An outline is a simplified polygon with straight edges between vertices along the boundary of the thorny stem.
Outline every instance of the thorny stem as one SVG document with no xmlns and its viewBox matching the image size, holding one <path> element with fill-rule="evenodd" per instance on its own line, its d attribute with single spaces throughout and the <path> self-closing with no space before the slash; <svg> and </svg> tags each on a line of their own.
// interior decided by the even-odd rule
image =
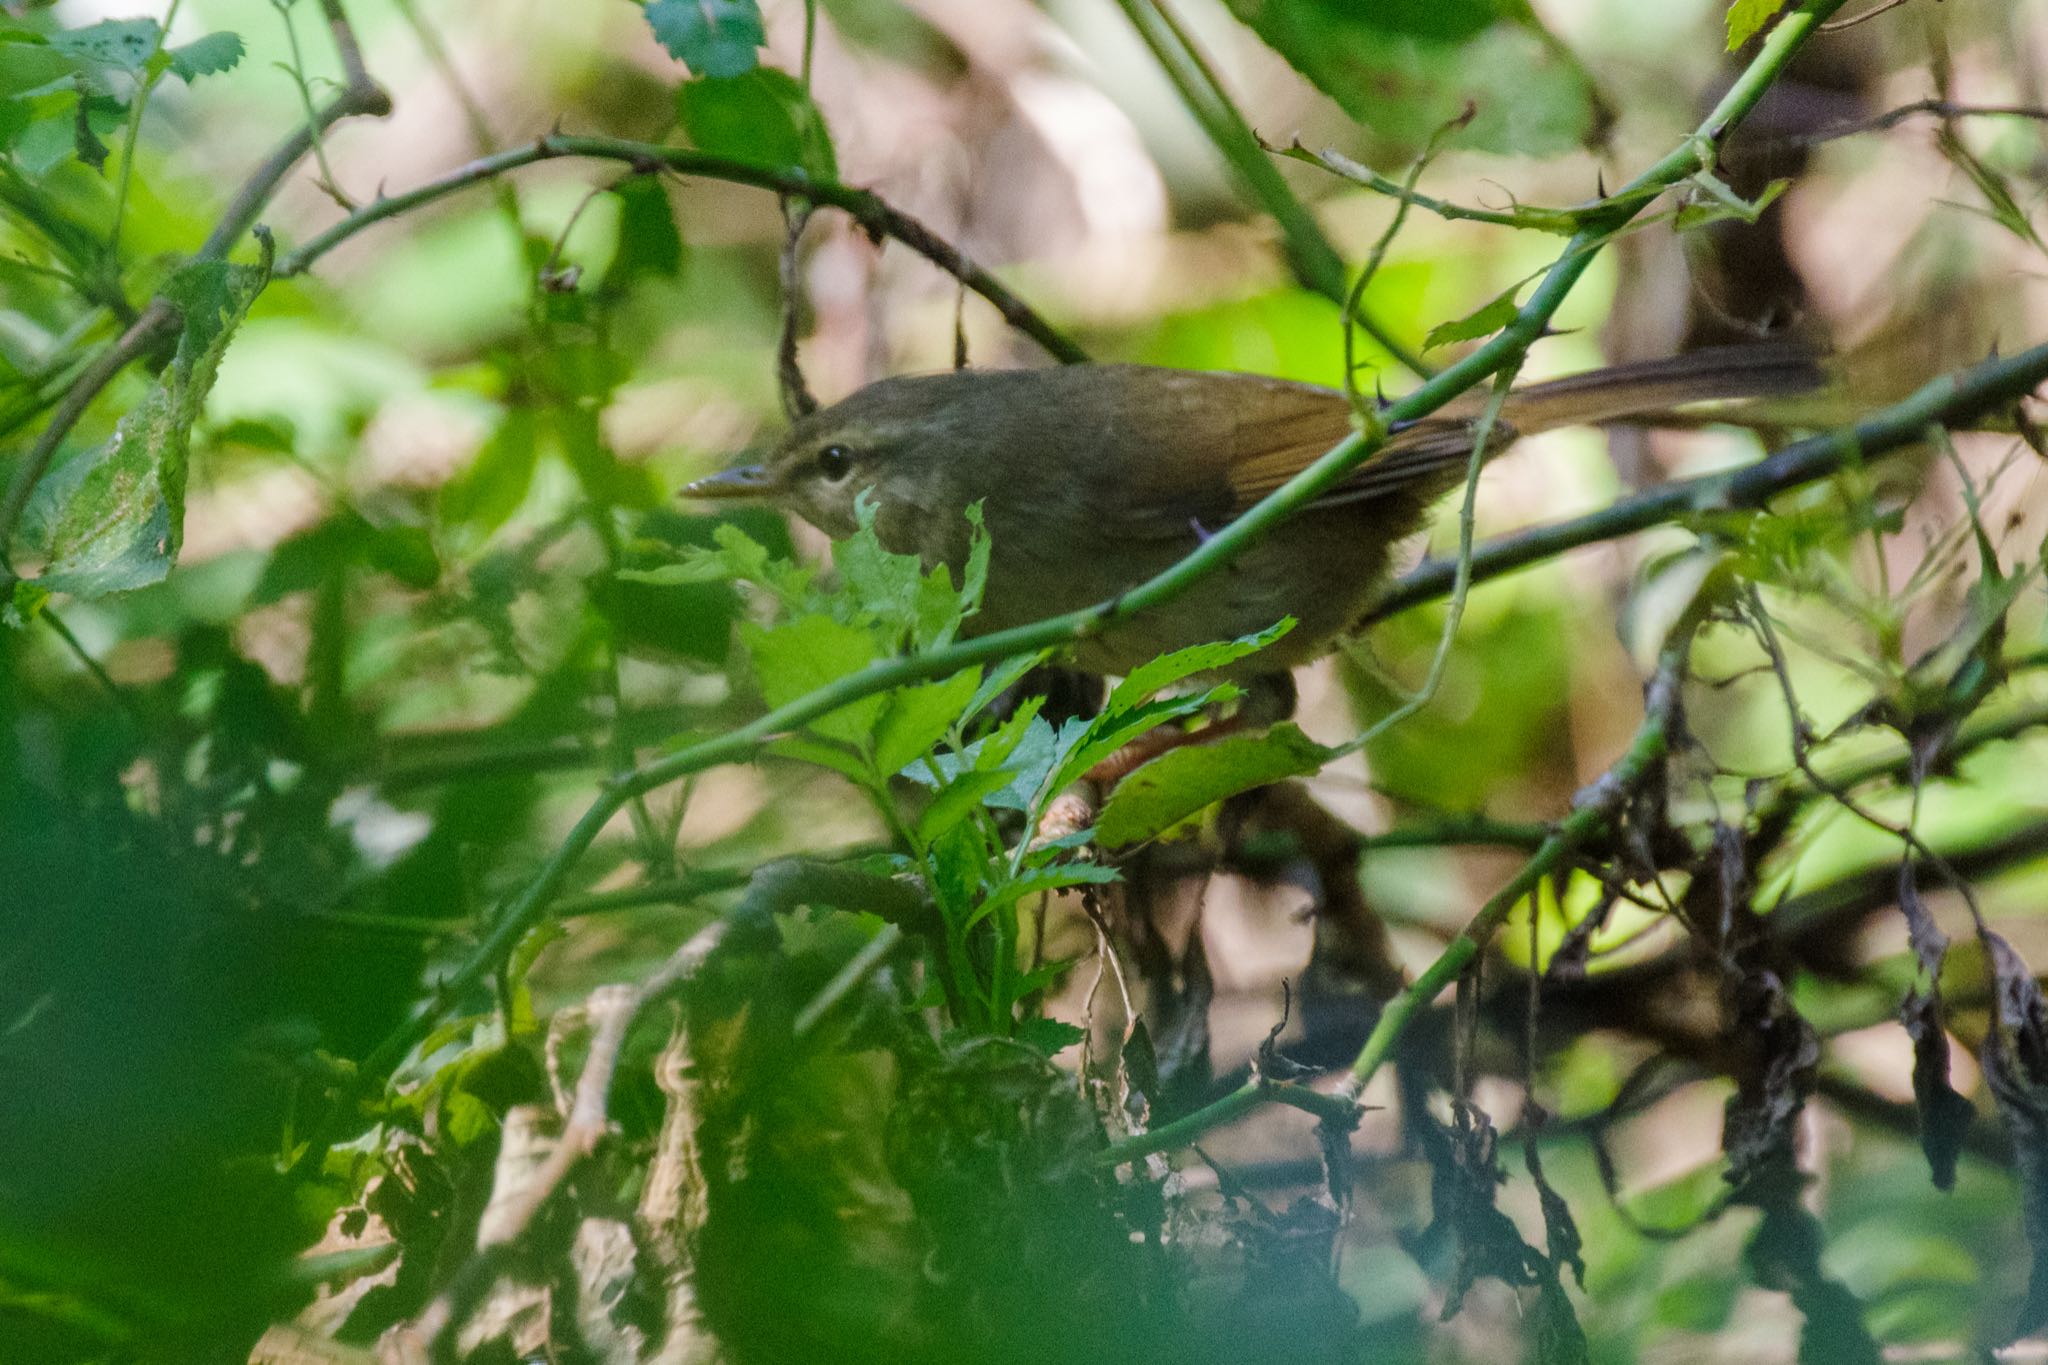
<svg viewBox="0 0 2048 1365">
<path fill-rule="evenodd" d="M 1475 531 L 1478 479 L 1488 444 L 1519 368 L 1519 359 L 1503 368 L 1495 377 L 1494 390 L 1474 432 L 1459 518 L 1459 549 L 1452 593 L 1434 655 L 1421 687 L 1351 741 L 1339 747 L 1341 754 L 1366 749 L 1371 743 L 1432 701 L 1440 685 L 1465 609 L 1471 583 L 1472 550 Z"/>
<path fill-rule="evenodd" d="M 1412 177 L 1406 183 L 1398 182 L 1330 148 L 1313 153 L 1297 141 L 1280 154 L 1324 169 L 1341 178 L 1396 200 L 1404 207 L 1418 207 L 1442 219 L 1472 221 L 1490 225 L 1568 235 L 1580 227 L 1581 210 L 1519 206 L 1510 210 L 1493 210 L 1461 205 L 1419 192 Z"/>
<path fill-rule="evenodd" d="M 680 750 L 605 786 L 522 890 L 507 903 L 488 934 L 444 982 L 440 998 L 390 1034 L 363 1062 L 356 1084 L 382 1080 L 431 1029 L 444 1009 L 482 981 L 546 912 L 574 865 L 631 796 L 714 766 L 746 759 L 764 742 L 855 701 L 911 683 L 949 675 L 968 666 L 1077 640 L 1173 598 L 1235 559 L 1310 499 L 1350 472 L 1377 448 L 1377 441 L 1355 432 L 1172 567 L 1117 598 L 1035 623 L 960 642 L 929 654 L 884 661 L 833 682 L 724 735 Z M 1711 163 L 1720 142 L 1763 95 L 1807 37 L 1844 0 L 1809 0 L 1781 21 L 1695 134 L 1615 195 L 1602 222 L 1579 231 L 1504 331 L 1386 409 L 1389 424 L 1421 418 L 1523 356 L 1541 335 L 1601 245 L 1656 196 Z M 300 268 L 358 228 L 455 187 L 508 169 L 504 158 L 518 157 L 516 164 L 558 155 L 620 156 L 622 144 L 610 139 L 551 138 L 499 158 L 486 158 L 426 189 L 370 206 L 289 257 L 282 269 Z M 886 210 L 873 196 L 841 186 L 822 186 L 797 172 L 726 163 L 731 178 L 845 207 Z M 699 155 L 656 147 L 664 164 L 679 165 Z M 1987 404 L 2009 395 L 2005 389 L 1977 390 Z M 2025 371 L 2026 383 L 2012 393 L 2023 393 L 2041 376 Z M 2048 375 L 2048 346 L 2034 360 Z M 1915 430 L 1943 414 L 1919 414 Z"/>
<path fill-rule="evenodd" d="M 1695 621 L 1684 622 L 1664 651 L 1647 690 L 1645 719 L 1625 753 L 1601 778 L 1581 792 L 1571 813 L 1560 822 L 1511 880 L 1485 902 L 1430 966 L 1408 987 L 1387 1003 L 1341 1086 L 1329 1097 L 1352 1108 L 1379 1067 L 1390 1057 L 1413 1018 L 1466 970 L 1519 902 L 1533 893 L 1545 877 L 1563 867 L 1580 846 L 1611 828 L 1615 814 L 1667 753 Z M 1269 1096 L 1257 1082 L 1249 1082 L 1227 1096 L 1174 1122 L 1110 1145 L 1099 1159 L 1114 1166 L 1187 1143 L 1199 1134 L 1243 1115 Z"/>
<path fill-rule="evenodd" d="M 1879 456 L 1918 446 L 1930 424 L 1953 425 L 2020 400 L 2048 377 L 2048 343 L 1933 380 L 1905 400 L 1854 424 L 1799 441 L 1752 465 L 1662 485 L 1579 518 L 1502 537 L 1476 549 L 1471 558 L 1472 580 L 1481 583 L 1587 544 L 1614 539 L 1689 515 L 1756 507 L 1780 492 L 1828 477 Z M 1367 614 L 1367 622 L 1381 620 L 1445 594 L 1459 569 L 1451 561 L 1430 560 L 1395 582 Z"/>
<path fill-rule="evenodd" d="M 872 191 L 817 178 L 797 167 L 771 167 L 698 151 L 611 137 L 549 135 L 519 147 L 482 157 L 408 192 L 384 197 L 350 214 L 279 261 L 278 276 L 301 274 L 328 251 L 366 228 L 515 169 L 542 161 L 572 157 L 621 161 L 645 170 L 660 168 L 762 189 L 844 211 L 871 235 L 895 239 L 956 278 L 993 305 L 1008 324 L 1030 336 L 1056 358 L 1068 364 L 1086 361 L 1088 354 L 993 277 L 917 219 L 892 207 Z"/>
</svg>

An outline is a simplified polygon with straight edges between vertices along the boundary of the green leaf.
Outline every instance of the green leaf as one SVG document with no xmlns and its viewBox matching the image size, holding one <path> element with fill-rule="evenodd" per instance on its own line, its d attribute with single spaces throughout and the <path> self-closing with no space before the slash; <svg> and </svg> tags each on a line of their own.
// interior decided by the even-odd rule
<svg viewBox="0 0 2048 1365">
<path fill-rule="evenodd" d="M 1104 714 L 1128 709 L 1153 694 L 1193 676 L 1218 669 L 1265 648 L 1289 632 L 1296 625 L 1293 617 L 1286 617 L 1264 630 L 1232 640 L 1191 646 L 1159 657 L 1135 669 L 1112 692 L 1104 708 Z"/>
<path fill-rule="evenodd" d="M 33 582 L 17 580 L 3 605 L 0 605 L 0 624 L 15 629 L 24 628 L 36 619 L 49 597 L 49 592 Z"/>
<path fill-rule="evenodd" d="M 693 583 L 726 580 L 751 582 L 774 593 L 785 605 L 794 608 L 807 600 L 814 575 L 809 568 L 778 558 L 738 526 L 724 522 L 712 533 L 716 548 L 687 547 L 676 573 L 660 580 L 675 583 Z"/>
<path fill-rule="evenodd" d="M 1014 656 L 999 663 L 987 676 L 963 712 L 968 718 L 977 715 L 1005 691 L 1019 681 L 1047 658 L 1051 650 L 1041 650 L 1030 654 Z"/>
<path fill-rule="evenodd" d="M 1007 907 L 1032 896 L 1080 885 L 1098 885 L 1117 881 L 1119 874 L 1115 868 L 1100 863 L 1068 862 L 1031 869 L 1001 884 L 978 906 L 968 920 L 966 928 Z"/>
<path fill-rule="evenodd" d="M 741 626 L 741 635 L 753 660 L 761 691 L 771 707 L 780 707 L 867 666 L 877 658 L 876 642 L 868 631 L 819 614 L 802 616 L 771 630 L 749 622 Z M 888 698 L 877 694 L 857 700 L 811 722 L 811 728 L 821 735 L 851 743 L 865 752 Z"/>
<path fill-rule="evenodd" d="M 406 587 L 423 590 L 433 587 L 440 577 L 440 563 L 430 536 L 424 528 L 410 526 L 389 526 L 373 529 L 368 546 L 370 562 L 377 568 L 390 575 Z"/>
<path fill-rule="evenodd" d="M 465 1147 L 496 1131 L 497 1117 L 482 1100 L 468 1091 L 456 1089 L 447 1094 L 440 1112 L 440 1130 L 457 1149 Z"/>
<path fill-rule="evenodd" d="M 936 745 L 950 731 L 980 683 L 980 668 L 970 668 L 943 680 L 899 690 L 890 697 L 888 708 L 875 734 L 874 764 L 881 773 L 893 773 L 901 770 Z"/>
<path fill-rule="evenodd" d="M 814 178 L 828 180 L 837 178 L 836 154 L 821 113 L 794 78 L 778 69 L 758 67 L 736 76 L 703 75 L 682 85 L 676 93 L 678 117 L 691 142 L 701 150 L 757 165 L 800 168 Z"/>
<path fill-rule="evenodd" d="M 109 154 L 109 148 L 98 136 L 93 126 L 92 114 L 93 98 L 82 90 L 81 97 L 75 109 L 73 132 L 73 151 L 80 162 L 96 171 L 102 170 Z"/>
<path fill-rule="evenodd" d="M 109 20 L 80 28 L 49 34 L 49 45 L 84 67 L 113 69 L 133 73 L 139 72 L 157 47 L 161 30 L 154 19 Z"/>
<path fill-rule="evenodd" d="M 603 284 L 608 291 L 621 290 L 646 277 L 674 278 L 682 268 L 685 250 L 665 183 L 653 176 L 637 175 L 615 184 L 610 191 L 621 203 L 617 248 Z"/>
<path fill-rule="evenodd" d="M 1517 284 L 1465 317 L 1441 324 L 1431 330 L 1425 340 L 1425 349 L 1434 349 L 1444 345 L 1485 337 L 1499 331 L 1513 321 L 1519 311 L 1514 297 L 1520 288 Z"/>
<path fill-rule="evenodd" d="M 170 71 L 188 83 L 202 76 L 222 73 L 232 69 L 241 61 L 245 51 L 242 39 L 232 31 L 218 31 L 204 36 L 190 43 L 166 50 Z"/>
<path fill-rule="evenodd" d="M 1013 775 L 1005 769 L 992 771 L 966 772 L 942 788 L 917 821 L 916 828 L 919 838 L 927 844 L 935 843 L 986 803 L 985 798 L 1009 785 Z"/>
<path fill-rule="evenodd" d="M 1116 785 L 1097 824 L 1097 838 L 1106 847 L 1120 847 L 1156 836 L 1221 799 L 1270 783 L 1316 771 L 1336 753 L 1310 739 L 1291 723 L 1283 723 L 1263 734 L 1236 735 L 1211 743 L 1193 743 L 1172 750 L 1138 768 Z"/>
<path fill-rule="evenodd" d="M 36 90 L 67 78 L 75 71 L 75 64 L 57 49 L 42 43 L 8 42 L 0 44 L 0 97 L 10 97 Z"/>
<path fill-rule="evenodd" d="M 757 49 L 765 43 L 765 32 L 756 0 L 649 0 L 645 7 L 646 18 L 657 39 L 670 54 L 699 76 L 736 77 L 756 67 Z"/>
<path fill-rule="evenodd" d="M 1038 1017 L 1019 1021 L 1013 1034 L 1013 1039 L 1050 1059 L 1088 1036 L 1086 1030 L 1065 1021 L 1043 1017 Z"/>
<path fill-rule="evenodd" d="M 1447 139 L 1449 145 L 1484 151 L 1527 154 L 1556 153 L 1582 145 L 1595 130 L 1595 91 L 1585 72 L 1521 3 L 1493 0 L 1225 0 L 1233 13 L 1352 117 L 1381 137 L 1418 148 L 1471 105 L 1476 116 Z"/>
<path fill-rule="evenodd" d="M 874 767 L 867 759 L 843 744 L 800 734 L 780 738 L 763 747 L 763 753 L 814 765 L 841 774 L 858 786 L 865 787 L 873 781 Z"/>
<path fill-rule="evenodd" d="M 39 177 L 75 156 L 75 123 L 78 110 L 84 102 L 76 89 L 67 87 L 25 100 L 29 122 L 13 140 L 12 161 L 27 176 Z"/>
<path fill-rule="evenodd" d="M 962 753 L 940 752 L 902 768 L 899 775 L 926 786 L 941 787 L 967 772 L 1002 772 L 1009 780 L 986 793 L 985 803 L 990 807 L 1028 811 L 1052 766 L 1063 752 L 1051 726 L 1036 714 L 1044 699 L 1032 697 L 1010 718 L 990 734 L 968 745 Z M 1085 722 L 1069 721 L 1076 733 L 1085 728 Z"/>
<path fill-rule="evenodd" d="M 438 500 L 438 517 L 443 526 L 471 526 L 486 534 L 497 529 L 516 512 L 528 494 L 538 462 L 538 432 L 532 409 L 518 406 L 508 411 L 467 468 L 442 487 Z"/>
<path fill-rule="evenodd" d="M 1167 722 L 1195 714 L 1206 707 L 1233 699 L 1242 694 L 1239 689 L 1226 683 L 1203 693 L 1161 699 L 1123 712 L 1105 711 L 1062 756 L 1045 790 L 1055 792 L 1082 776 L 1091 768 L 1137 738 Z"/>
<path fill-rule="evenodd" d="M 190 433 L 231 336 L 268 279 L 265 268 L 205 262 L 183 267 L 164 287 L 165 296 L 179 308 L 184 323 L 174 357 L 140 402 L 119 420 L 111 437 L 95 451 L 76 457 L 52 484 L 42 518 L 49 531 L 47 563 L 38 581 L 51 590 L 90 598 L 163 580 L 175 562 L 181 542 Z"/>
<path fill-rule="evenodd" d="M 1740 47 L 1763 28 L 1784 8 L 1786 0 L 1734 0 L 1726 15 L 1727 49 L 1732 52 Z"/>
</svg>

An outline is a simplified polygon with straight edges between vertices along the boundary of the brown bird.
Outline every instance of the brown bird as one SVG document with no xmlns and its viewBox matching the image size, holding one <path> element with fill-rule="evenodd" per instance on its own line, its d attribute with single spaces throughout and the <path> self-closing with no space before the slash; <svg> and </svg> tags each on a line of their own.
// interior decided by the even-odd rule
<svg viewBox="0 0 2048 1365">
<path fill-rule="evenodd" d="M 966 507 L 980 501 L 992 545 L 986 595 L 968 630 L 985 634 L 1112 598 L 1163 571 L 1331 448 L 1353 430 L 1352 406 L 1338 390 L 1252 375 L 1121 365 L 1078 365 L 1032 370 L 975 370 L 885 379 L 798 420 L 761 463 L 730 469 L 688 485 L 691 497 L 764 499 L 839 538 L 856 530 L 856 498 L 871 493 L 878 536 L 890 550 L 960 570 L 971 542 Z M 1419 527 L 1431 504 L 1463 478 L 1484 392 L 1395 431 L 1384 448 L 1231 563 L 1174 599 L 1074 644 L 1078 667 L 1119 676 L 1169 649 L 1256 632 L 1289 615 L 1299 622 L 1291 634 L 1241 667 L 1247 674 L 1291 666 L 1318 656 L 1357 622 L 1387 575 L 1392 548 Z M 1792 345 L 1768 343 L 1707 350 L 1529 385 L 1510 394 L 1487 446 L 1491 456 L 1520 436 L 1571 425 L 1657 419 L 1690 404 L 1798 394 L 1823 382 L 1813 355 Z"/>
</svg>

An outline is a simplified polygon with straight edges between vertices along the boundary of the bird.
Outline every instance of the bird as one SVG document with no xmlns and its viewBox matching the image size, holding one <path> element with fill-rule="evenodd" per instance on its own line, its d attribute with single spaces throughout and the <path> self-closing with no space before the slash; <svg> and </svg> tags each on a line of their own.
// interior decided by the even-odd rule
<svg viewBox="0 0 2048 1365">
<path fill-rule="evenodd" d="M 797 419 L 760 459 L 687 484 L 693 499 L 766 501 L 839 539 L 858 529 L 860 500 L 872 499 L 874 531 L 885 548 L 961 574 L 974 539 L 967 508 L 979 503 L 990 545 L 985 594 L 963 634 L 991 633 L 1114 599 L 1170 567 L 1353 432 L 1357 419 L 1351 398 L 1336 389 L 1253 374 L 1092 363 L 1034 369 L 972 369 L 885 378 Z M 1430 417 L 1392 427 L 1383 447 L 1217 571 L 1173 597 L 1072 642 L 1074 667 L 1117 677 L 1170 650 L 1250 635 L 1291 616 L 1295 628 L 1256 657 L 1220 670 L 1265 675 L 1313 660 L 1354 630 L 1387 579 L 1396 545 L 1421 528 L 1433 503 L 1463 480 L 1486 396 L 1470 392 Z M 1486 441 L 1489 459 L 1521 437 L 1566 426 L 1668 418 L 1682 407 L 1804 393 L 1826 382 L 1815 351 L 1795 342 L 1755 342 L 1600 368 L 1511 390 Z"/>
</svg>

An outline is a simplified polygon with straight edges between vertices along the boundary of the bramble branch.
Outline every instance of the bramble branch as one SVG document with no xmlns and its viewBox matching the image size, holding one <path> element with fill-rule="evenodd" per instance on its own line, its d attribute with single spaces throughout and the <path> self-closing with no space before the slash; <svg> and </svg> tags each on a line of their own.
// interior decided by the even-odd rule
<svg viewBox="0 0 2048 1365">
<path fill-rule="evenodd" d="M 1570 815 L 1560 822 L 1511 880 L 1486 901 L 1428 968 L 1385 1006 L 1334 1099 L 1354 1106 L 1367 1083 L 1392 1053 L 1414 1018 L 1470 965 L 1519 902 L 1531 895 L 1544 879 L 1566 865 L 1577 849 L 1611 828 L 1619 810 L 1642 783 L 1655 775 L 1669 746 L 1695 620 L 1687 620 L 1664 651 L 1647 689 L 1644 721 L 1625 753 L 1602 777 L 1581 792 Z M 1269 1096 L 1257 1082 L 1250 1082 L 1225 1097 L 1174 1122 L 1109 1145 L 1100 1159 L 1112 1166 L 1185 1144 L 1202 1133 L 1243 1115 Z"/>
<path fill-rule="evenodd" d="M 1920 445 L 1930 426 L 1955 427 L 2019 401 L 2048 379 L 2048 343 L 1933 380 L 1906 399 L 1858 423 L 1799 441 L 1752 465 L 1659 486 L 1579 518 L 1502 537 L 1477 548 L 1471 559 L 1472 581 L 1481 582 L 1554 557 L 1576 547 L 1614 539 L 1698 513 L 1758 507 L 1779 493 L 1830 477 L 1846 468 Z M 1430 560 L 1396 581 L 1365 616 L 1374 623 L 1448 593 L 1458 570 L 1451 560 Z"/>
<path fill-rule="evenodd" d="M 646 171 L 663 170 L 753 187 L 845 212 L 874 238 L 890 238 L 908 247 L 991 303 L 1008 324 L 1031 337 L 1062 363 L 1085 363 L 1088 354 L 1005 286 L 919 220 L 895 208 L 872 191 L 815 177 L 797 167 L 773 167 L 694 150 L 612 137 L 550 135 L 513 149 L 481 157 L 415 189 L 382 198 L 348 215 L 281 259 L 276 274 L 286 277 L 302 273 L 339 244 L 367 228 L 521 167 L 549 160 L 579 158 L 618 161 Z"/>
<path fill-rule="evenodd" d="M 571 868 L 631 797 L 699 771 L 751 757 L 762 744 L 852 702 L 916 682 L 947 676 L 969 666 L 1078 640 L 1178 596 L 1228 564 L 1376 451 L 1382 438 L 1356 432 L 1171 567 L 1114 599 L 1034 623 L 957 643 L 945 649 L 882 662 L 841 678 L 720 737 L 683 748 L 606 785 L 443 988 L 440 1006 L 428 1009 L 390 1034 L 362 1064 L 359 1084 L 382 1078 L 434 1027 L 441 1010 L 492 972 L 560 894 Z M 1756 104 L 1808 37 L 1845 0 L 1808 0 L 1775 26 L 1750 64 L 1691 137 L 1609 199 L 1605 212 L 1573 236 L 1516 316 L 1499 334 L 1383 411 L 1388 426 L 1427 416 L 1461 393 L 1521 360 L 1548 325 L 1594 257 L 1656 194 L 1709 166 L 1721 142 Z M 553 139 L 505 156 L 531 161 L 551 155 L 617 155 L 621 144 L 611 139 Z M 791 172 L 736 165 L 737 179 L 827 202 L 817 185 Z M 487 157 L 467 167 L 469 184 L 505 168 Z M 308 258 L 339 240 L 333 229 L 286 263 Z M 829 191 L 871 208 L 880 203 L 865 192 L 834 186 Z M 698 154 L 658 148 L 672 165 Z M 2048 346 L 2035 359 L 2048 372 Z M 1920 426 L 1941 418 L 1920 414 Z"/>
</svg>

